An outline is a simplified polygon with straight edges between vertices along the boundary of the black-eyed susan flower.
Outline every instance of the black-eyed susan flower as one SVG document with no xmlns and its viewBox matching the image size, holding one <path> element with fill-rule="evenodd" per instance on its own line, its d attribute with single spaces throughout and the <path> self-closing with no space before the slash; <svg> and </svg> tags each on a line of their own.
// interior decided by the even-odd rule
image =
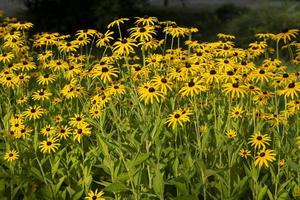
<svg viewBox="0 0 300 200">
<path fill-rule="evenodd" d="M 256 132 L 252 135 L 251 136 L 248 143 L 255 147 L 255 149 L 261 149 L 261 148 L 265 149 L 267 144 L 268 146 L 271 140 L 270 136 L 269 136 L 265 134 L 261 134 L 261 133 L 262 132 L 258 131 Z"/>
<path fill-rule="evenodd" d="M 135 40 L 144 41 L 148 41 L 152 39 L 154 34 L 156 34 L 155 29 L 153 26 L 137 26 L 139 27 L 134 27 L 129 29 L 130 35 L 130 37 L 134 39 Z"/>
<path fill-rule="evenodd" d="M 79 114 L 74 114 L 74 116 L 70 118 L 69 123 L 72 127 L 78 127 L 76 128 L 80 127 L 88 125 L 87 124 L 86 119 L 85 121 L 85 116 L 81 113 Z"/>
<path fill-rule="evenodd" d="M 26 103 L 28 101 L 29 97 L 27 96 L 23 96 L 19 98 L 16 100 L 16 103 L 20 105 Z"/>
<path fill-rule="evenodd" d="M 10 150 L 6 152 L 4 156 L 4 160 L 8 161 L 9 162 L 15 161 L 15 160 L 19 159 L 19 152 L 15 150 Z"/>
<path fill-rule="evenodd" d="M 15 22 L 17 23 L 13 23 L 12 26 L 14 28 L 17 30 L 27 30 L 33 27 L 33 24 L 30 22 Z"/>
<path fill-rule="evenodd" d="M 173 84 L 171 80 L 166 76 L 161 76 L 157 75 L 150 81 L 154 84 L 152 85 L 157 88 L 161 91 L 166 94 L 168 91 L 172 91 L 172 88 Z"/>
<path fill-rule="evenodd" d="M 233 107 L 231 111 L 230 112 L 229 116 L 234 119 L 236 119 L 241 118 L 243 113 L 244 113 L 243 107 L 239 105 L 238 105 L 234 107 Z"/>
<path fill-rule="evenodd" d="M 226 131 L 226 136 L 231 139 L 235 138 L 237 136 L 237 132 L 233 129 L 229 129 L 231 130 Z"/>
<path fill-rule="evenodd" d="M 207 91 L 207 87 L 204 84 L 203 80 L 195 78 L 191 80 L 187 83 L 179 90 L 179 94 L 184 97 L 185 96 L 195 96 L 199 94 L 200 92 L 204 92 Z"/>
<path fill-rule="evenodd" d="M 249 155 L 250 157 L 251 155 L 251 151 L 243 148 L 241 150 L 240 148 L 239 154 L 241 157 L 247 159 Z"/>
<path fill-rule="evenodd" d="M 300 92 L 300 84 L 297 82 L 293 82 L 289 83 L 285 89 L 279 90 L 277 91 L 279 95 L 284 95 L 286 97 L 291 97 L 293 99 L 296 97 L 298 97 L 298 92 Z"/>
<path fill-rule="evenodd" d="M 85 199 L 90 200 L 104 200 L 106 199 L 102 197 L 104 193 L 105 192 L 100 191 L 99 193 L 97 188 L 95 191 L 91 191 L 89 192 L 87 197 L 85 197 Z"/>
<path fill-rule="evenodd" d="M 175 129 L 178 125 L 179 124 L 182 128 L 186 122 L 190 121 L 190 117 L 188 116 L 192 115 L 192 112 L 188 109 L 178 109 L 180 110 L 175 110 L 172 114 L 171 113 L 167 119 L 166 124 L 167 122 L 168 127 L 172 127 L 172 129 Z"/>
<path fill-rule="evenodd" d="M 67 139 L 70 135 L 72 131 L 72 129 L 70 127 L 66 126 L 59 126 L 61 127 L 57 127 L 55 137 L 56 137 L 60 139 Z"/>
<path fill-rule="evenodd" d="M 244 97 L 246 93 L 246 86 L 244 85 L 242 85 L 236 82 L 234 83 L 227 83 L 223 85 L 223 89 L 226 95 L 229 95 L 233 98 L 238 97 L 236 98 Z"/>
<path fill-rule="evenodd" d="M 55 129 L 56 131 L 55 127 L 54 127 L 50 125 L 48 125 L 44 126 L 41 130 L 41 133 L 42 135 L 47 137 L 52 136 L 55 134 Z"/>
<path fill-rule="evenodd" d="M 55 152 L 57 150 L 60 145 L 58 142 L 58 139 L 54 137 L 50 137 L 52 138 L 49 138 L 41 142 L 40 141 L 40 145 L 39 147 L 42 152 L 42 153 L 47 154 L 52 153 L 50 152 Z"/>
<path fill-rule="evenodd" d="M 14 58 L 14 54 L 11 52 L 7 52 L 9 53 L 4 53 L 0 54 L 0 62 L 4 63 L 8 63 Z"/>
<path fill-rule="evenodd" d="M 79 127 L 75 129 L 74 129 L 73 133 L 74 139 L 75 141 L 80 142 L 83 136 L 90 136 L 91 134 L 91 128 L 86 125 L 83 125 Z"/>
<path fill-rule="evenodd" d="M 154 85 L 149 82 L 144 84 L 143 85 L 138 87 L 138 89 L 139 99 L 145 102 L 145 104 L 151 103 L 152 105 L 155 99 L 158 103 L 159 102 L 164 98 L 164 94 L 159 90 L 153 86 Z"/>
<path fill-rule="evenodd" d="M 32 99 L 36 101 L 40 101 L 41 99 L 41 101 L 45 100 L 49 100 L 49 99 L 52 95 L 52 93 L 44 89 L 40 89 L 42 90 L 38 90 L 32 94 Z"/>
<path fill-rule="evenodd" d="M 54 82 L 56 78 L 55 79 L 55 75 L 49 74 L 45 73 L 47 74 L 40 74 L 37 78 L 37 83 L 40 85 L 47 85 Z"/>
<path fill-rule="evenodd" d="M 109 42 L 114 39 L 113 38 L 112 35 L 115 33 L 112 31 L 108 31 L 110 30 L 106 31 L 104 34 L 100 34 L 98 37 L 98 40 L 96 42 L 96 46 L 99 47 L 104 47 L 109 46 Z"/>
<path fill-rule="evenodd" d="M 299 30 L 297 29 L 286 29 L 282 31 L 282 32 L 275 35 L 275 39 L 278 41 L 283 40 L 285 44 L 289 41 L 291 41 L 292 38 L 297 38 L 295 37 L 299 34 Z"/>
<path fill-rule="evenodd" d="M 274 150 L 266 149 L 265 149 L 261 150 L 261 151 L 257 153 L 257 155 L 255 159 L 255 166 L 259 166 L 260 169 L 262 166 L 269 167 L 269 162 L 272 162 L 276 160 L 275 155 L 276 157 L 276 153 L 274 153 Z"/>
<path fill-rule="evenodd" d="M 122 38 L 124 39 L 119 39 L 119 41 L 116 41 L 113 45 L 114 49 L 113 47 L 114 54 L 115 53 L 118 55 L 128 55 L 129 53 L 133 53 L 134 51 L 134 47 L 137 47 L 137 45 L 135 40 L 131 38 Z"/>
<path fill-rule="evenodd" d="M 135 17 L 136 21 L 135 20 L 135 24 L 140 25 L 147 26 L 151 26 L 158 22 L 158 19 L 156 17 L 146 16 L 144 17 Z"/>
<path fill-rule="evenodd" d="M 126 20 L 127 21 L 130 19 L 126 18 L 120 18 L 118 19 L 117 19 L 108 24 L 107 28 L 109 29 L 115 26 L 118 26 L 119 28 L 120 24 L 124 24 Z"/>
<path fill-rule="evenodd" d="M 229 34 L 219 33 L 218 32 L 217 36 L 219 39 L 230 40 L 234 40 L 235 38 L 235 36 Z"/>
<path fill-rule="evenodd" d="M 118 71 L 114 66 L 105 64 L 101 64 L 103 63 L 101 62 L 98 64 L 94 65 L 94 66 L 90 73 L 93 79 L 94 78 L 99 77 L 104 83 L 111 82 L 113 77 L 118 77 Z"/>
<path fill-rule="evenodd" d="M 121 95 L 125 94 L 125 92 L 126 90 L 124 85 L 119 83 L 114 83 L 114 84 L 107 88 L 107 94 L 112 95 Z"/>
<path fill-rule="evenodd" d="M 32 119 L 39 119 L 45 112 L 45 108 L 44 110 L 41 106 L 33 105 L 35 106 L 31 106 L 24 111 L 23 113 L 26 118 L 31 120 Z"/>
</svg>

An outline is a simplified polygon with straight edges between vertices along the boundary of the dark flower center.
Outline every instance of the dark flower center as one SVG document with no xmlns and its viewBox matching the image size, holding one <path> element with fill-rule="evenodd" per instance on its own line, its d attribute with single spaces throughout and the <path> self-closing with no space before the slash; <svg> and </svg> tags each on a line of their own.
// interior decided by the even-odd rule
<svg viewBox="0 0 300 200">
<path fill-rule="evenodd" d="M 76 120 L 77 121 L 81 121 L 81 117 L 77 117 Z"/>
<path fill-rule="evenodd" d="M 210 74 L 213 75 L 217 74 L 216 73 L 216 70 L 212 69 L 211 71 L 210 69 Z"/>
<path fill-rule="evenodd" d="M 51 146 L 52 144 L 52 142 L 51 141 L 47 141 L 47 146 Z"/>
<path fill-rule="evenodd" d="M 50 128 L 46 128 L 46 131 L 50 131 Z"/>
<path fill-rule="evenodd" d="M 9 153 L 9 157 L 13 157 L 15 155 L 13 153 Z"/>
<path fill-rule="evenodd" d="M 67 131 L 65 129 L 61 129 L 60 131 L 61 133 L 65 133 Z"/>
<path fill-rule="evenodd" d="M 190 65 L 192 64 L 186 63 L 185 67 L 187 68 L 191 68 L 192 66 Z"/>
<path fill-rule="evenodd" d="M 231 76 L 235 74 L 234 73 L 233 71 L 229 71 L 228 70 L 227 75 Z"/>
<path fill-rule="evenodd" d="M 106 73 L 107 71 L 108 73 L 108 68 L 104 67 L 102 68 L 102 72 Z"/>
<path fill-rule="evenodd" d="M 43 78 L 49 78 L 49 75 L 47 74 L 43 76 L 45 77 Z"/>
<path fill-rule="evenodd" d="M 289 84 L 288 87 L 289 88 L 294 88 L 295 87 L 295 83 L 293 82 Z"/>
<path fill-rule="evenodd" d="M 284 78 L 288 78 L 289 76 L 289 75 L 285 73 L 285 75 L 284 73 L 282 77 Z"/>
<path fill-rule="evenodd" d="M 242 61 L 241 64 L 242 65 L 244 66 L 248 64 L 244 61 Z"/>
<path fill-rule="evenodd" d="M 189 88 L 190 87 L 192 87 L 196 84 L 192 81 L 188 83 Z"/>
<path fill-rule="evenodd" d="M 265 152 L 261 152 L 263 153 L 259 153 L 261 154 L 258 156 L 263 157 L 265 156 Z"/>
<path fill-rule="evenodd" d="M 42 96 L 44 95 L 44 92 L 40 92 L 39 95 Z"/>
<path fill-rule="evenodd" d="M 265 74 L 265 71 L 261 69 L 259 72 L 261 74 Z"/>
<path fill-rule="evenodd" d="M 82 129 L 78 129 L 77 132 L 79 134 L 83 133 L 82 132 Z"/>
<path fill-rule="evenodd" d="M 142 26 L 139 30 L 139 32 L 143 33 L 144 32 L 147 30 L 143 27 Z"/>
<path fill-rule="evenodd" d="M 175 114 L 174 118 L 175 117 L 177 119 L 181 116 L 179 114 Z"/>
<path fill-rule="evenodd" d="M 93 197 L 92 195 L 92 199 L 95 200 L 97 199 L 97 196 L 94 195 Z"/>
<path fill-rule="evenodd" d="M 258 140 L 262 140 L 262 137 L 261 136 L 257 136 L 256 140 L 257 139 Z"/>
<path fill-rule="evenodd" d="M 35 109 L 31 109 L 30 111 L 31 113 L 35 113 L 37 111 Z"/>
<path fill-rule="evenodd" d="M 167 83 L 167 80 L 164 78 L 162 78 L 161 81 L 163 83 Z"/>
<path fill-rule="evenodd" d="M 127 43 L 127 39 L 123 39 L 122 38 L 121 43 L 126 44 Z"/>
<path fill-rule="evenodd" d="M 249 85 L 249 89 L 253 90 L 254 88 L 255 87 L 251 85 L 250 87 Z"/>
<path fill-rule="evenodd" d="M 116 85 L 115 84 L 114 89 L 119 89 L 119 87 L 120 86 Z"/>
<path fill-rule="evenodd" d="M 234 88 L 238 88 L 239 86 L 239 84 L 237 83 L 233 83 L 232 86 Z"/>
<path fill-rule="evenodd" d="M 152 87 L 151 87 L 147 90 L 151 93 L 155 92 L 155 89 Z"/>
</svg>

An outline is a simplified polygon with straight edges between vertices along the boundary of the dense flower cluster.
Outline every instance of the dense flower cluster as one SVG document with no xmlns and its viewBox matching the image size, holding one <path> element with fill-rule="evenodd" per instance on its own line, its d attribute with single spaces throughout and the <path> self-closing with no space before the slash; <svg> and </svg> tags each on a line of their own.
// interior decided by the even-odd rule
<svg viewBox="0 0 300 200">
<path fill-rule="evenodd" d="M 217 35 L 218 40 L 214 42 L 201 42 L 192 38 L 199 29 L 182 27 L 171 21 L 160 21 L 154 17 L 138 17 L 133 19 L 121 18 L 110 23 L 104 33 L 94 29 L 78 30 L 75 35 L 64 35 L 57 33 L 39 33 L 28 39 L 27 31 L 34 26 L 30 22 L 20 22 L 13 18 L 4 18 L 0 28 L 1 47 L 0 62 L 1 120 L 0 129 L 2 146 L 6 147 L 3 156 L 9 169 L 17 168 L 9 164 L 19 164 L 19 172 L 13 172 L 21 174 L 22 166 L 32 166 L 31 172 L 47 185 L 64 183 L 69 196 L 80 196 L 84 191 L 88 199 L 104 199 L 103 193 L 92 189 L 94 181 L 113 193 L 107 193 L 117 199 L 129 190 L 135 199 L 162 198 L 166 195 L 172 196 L 192 194 L 191 198 L 205 198 L 218 189 L 218 199 L 239 198 L 233 195 L 243 195 L 242 191 L 229 189 L 225 195 L 223 187 L 239 187 L 234 183 L 242 180 L 244 176 L 254 177 L 254 170 L 263 169 L 268 173 L 274 174 L 277 169 L 273 161 L 279 160 L 279 169 L 284 168 L 286 158 L 294 165 L 300 158 L 291 149 L 296 146 L 300 146 L 298 120 L 300 108 L 300 88 L 298 66 L 300 62 L 300 43 L 295 40 L 300 30 L 292 29 L 277 34 L 267 33 L 257 33 L 255 42 L 249 44 L 247 48 L 235 47 L 235 36 L 221 33 Z M 164 184 L 175 185 L 178 194 L 164 192 Z M 64 193 L 60 193 L 50 185 L 52 198 L 63 197 Z M 253 182 L 249 181 L 253 195 L 257 195 L 257 180 Z M 99 177 L 92 176 L 93 173 L 109 176 L 108 180 L 99 182 Z M 211 176 L 219 180 L 212 184 L 207 184 L 206 180 Z M 71 184 L 82 188 L 77 195 Z M 121 27 L 125 24 L 132 26 L 126 31 Z M 286 179 L 290 180 L 288 175 L 282 172 Z M 56 182 L 56 176 L 63 177 Z M 222 184 L 227 178 L 229 183 Z M 227 171 L 236 170 L 231 174 Z"/>
</svg>

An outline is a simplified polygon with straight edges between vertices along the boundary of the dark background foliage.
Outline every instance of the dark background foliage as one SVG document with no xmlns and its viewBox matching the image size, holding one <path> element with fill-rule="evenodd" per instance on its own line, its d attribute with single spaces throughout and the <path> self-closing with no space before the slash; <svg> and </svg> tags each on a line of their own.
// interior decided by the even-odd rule
<svg viewBox="0 0 300 200">
<path fill-rule="evenodd" d="M 83 0 L 11 0 L 25 5 L 26 9 L 17 18 L 33 22 L 35 26 L 32 32 L 38 32 L 45 31 L 50 32 L 73 33 L 78 29 L 95 28 L 104 31 L 108 23 L 116 18 L 123 17 L 127 17 L 131 18 L 145 15 L 158 17 L 161 20 L 170 20 L 175 21 L 181 26 L 191 27 L 191 26 L 199 28 L 200 32 L 196 36 L 197 39 L 208 41 L 215 40 L 217 33 L 222 32 L 236 35 L 239 39 L 238 41 L 239 45 L 244 45 L 252 39 L 255 33 L 260 32 L 271 32 L 276 33 L 288 28 L 299 28 L 300 22 L 300 2 L 296 0 L 242 0 L 238 1 L 206 0 Z M 210 2 L 218 2 L 215 4 Z"/>
</svg>

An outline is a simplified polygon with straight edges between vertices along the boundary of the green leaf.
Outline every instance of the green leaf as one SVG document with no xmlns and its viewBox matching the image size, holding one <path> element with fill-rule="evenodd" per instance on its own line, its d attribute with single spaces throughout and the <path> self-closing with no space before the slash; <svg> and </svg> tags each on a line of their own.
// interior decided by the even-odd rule
<svg viewBox="0 0 300 200">
<path fill-rule="evenodd" d="M 33 167 L 31 167 L 31 174 L 36 178 L 41 181 L 44 181 L 44 179 L 41 173 L 37 168 Z"/>
<path fill-rule="evenodd" d="M 159 169 L 157 168 L 155 172 L 155 175 L 153 181 L 154 185 L 153 183 L 153 188 L 155 193 L 162 198 L 164 193 L 164 182 L 163 175 Z"/>
<path fill-rule="evenodd" d="M 128 190 L 127 186 L 123 183 L 121 182 L 116 182 L 112 183 L 105 188 L 104 190 L 112 192 L 119 192 Z"/>
<path fill-rule="evenodd" d="M 83 190 L 80 191 L 76 193 L 72 196 L 72 200 L 77 200 L 81 198 L 83 194 Z"/>
<path fill-rule="evenodd" d="M 59 190 L 66 177 L 67 176 L 62 176 L 64 177 L 61 177 L 55 187 L 55 191 L 57 194 Z"/>
<path fill-rule="evenodd" d="M 143 154 L 139 154 L 132 162 L 129 163 L 131 164 L 130 168 L 134 167 L 135 166 L 139 165 L 148 159 L 150 155 L 150 153 L 141 153 Z"/>
<path fill-rule="evenodd" d="M 264 200 L 264 198 L 268 190 L 268 188 L 266 185 L 259 191 L 257 200 Z"/>
<path fill-rule="evenodd" d="M 97 139 L 101 146 L 102 150 L 103 153 L 105 157 L 108 157 L 109 155 L 109 149 L 105 142 L 103 141 L 100 135 L 97 135 Z"/>
</svg>

